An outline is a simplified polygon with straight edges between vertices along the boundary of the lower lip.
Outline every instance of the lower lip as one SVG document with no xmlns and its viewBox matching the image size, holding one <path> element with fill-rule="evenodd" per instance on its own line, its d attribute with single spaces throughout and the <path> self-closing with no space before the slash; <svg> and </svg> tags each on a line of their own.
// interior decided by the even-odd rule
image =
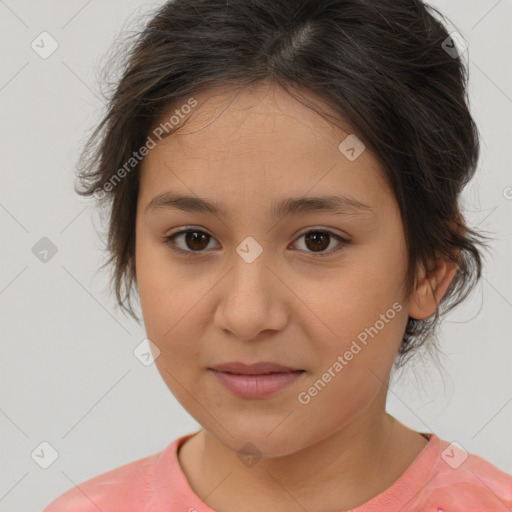
<svg viewBox="0 0 512 512">
<path fill-rule="evenodd" d="M 243 375 L 211 370 L 218 380 L 222 384 L 230 391 L 236 395 L 243 398 L 264 398 L 274 394 L 295 382 L 305 371 L 299 371 L 253 375 Z"/>
</svg>

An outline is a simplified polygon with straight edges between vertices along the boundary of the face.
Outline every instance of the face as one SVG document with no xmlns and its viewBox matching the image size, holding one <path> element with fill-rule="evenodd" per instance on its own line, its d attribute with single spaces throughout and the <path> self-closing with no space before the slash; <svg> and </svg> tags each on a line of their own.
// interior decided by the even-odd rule
<svg viewBox="0 0 512 512">
<path fill-rule="evenodd" d="M 339 146 L 352 132 L 335 127 L 280 89 L 265 84 L 239 92 L 210 92 L 195 96 L 198 103 L 181 131 L 159 141 L 142 162 L 136 224 L 136 268 L 137 284 L 147 336 L 160 351 L 155 363 L 165 382 L 186 410 L 225 446 L 237 451 L 246 443 L 253 443 L 264 456 L 279 456 L 296 452 L 340 431 L 363 413 L 383 414 L 385 386 L 407 322 L 407 304 L 402 296 L 406 267 L 406 248 L 398 204 L 386 185 L 378 163 L 369 150 L 347 152 L 348 142 Z M 287 367 L 255 370 L 231 368 L 231 373 L 211 370 L 219 365 L 236 362 L 248 365 L 265 362 Z M 308 200 L 335 195 L 346 200 L 335 209 Z M 198 198 L 218 207 L 216 212 L 196 206 Z M 190 196 L 191 200 L 174 201 L 162 194 Z M 300 198 L 292 210 L 285 207 Z"/>
</svg>

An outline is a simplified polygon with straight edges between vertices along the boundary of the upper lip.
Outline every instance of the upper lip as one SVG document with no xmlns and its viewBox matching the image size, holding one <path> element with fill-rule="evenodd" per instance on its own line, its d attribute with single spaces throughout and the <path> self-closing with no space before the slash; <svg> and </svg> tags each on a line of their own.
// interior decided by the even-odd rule
<svg viewBox="0 0 512 512">
<path fill-rule="evenodd" d="M 231 373 L 235 374 L 254 375 L 270 373 L 279 373 L 297 371 L 301 371 L 301 369 L 293 368 L 275 363 L 269 362 L 260 362 L 252 364 L 246 364 L 239 362 L 231 362 L 223 364 L 217 365 L 211 368 L 212 369 L 217 371 Z"/>
</svg>

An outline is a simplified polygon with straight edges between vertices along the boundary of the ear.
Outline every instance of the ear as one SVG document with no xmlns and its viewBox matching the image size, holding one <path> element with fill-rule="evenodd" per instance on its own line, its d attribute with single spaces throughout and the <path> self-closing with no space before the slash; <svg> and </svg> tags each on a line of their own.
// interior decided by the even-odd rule
<svg viewBox="0 0 512 512">
<path fill-rule="evenodd" d="M 435 313 L 439 303 L 444 296 L 456 273 L 458 265 L 451 261 L 443 259 L 437 259 L 433 270 L 427 272 L 423 266 L 422 267 L 415 290 L 410 300 L 409 313 L 410 317 L 420 320 L 426 319 Z"/>
</svg>

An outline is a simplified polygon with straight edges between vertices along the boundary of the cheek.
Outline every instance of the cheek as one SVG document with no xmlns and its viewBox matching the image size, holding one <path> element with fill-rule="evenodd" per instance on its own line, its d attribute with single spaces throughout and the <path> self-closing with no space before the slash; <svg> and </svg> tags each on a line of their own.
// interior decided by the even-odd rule
<svg viewBox="0 0 512 512">
<path fill-rule="evenodd" d="M 197 353 L 197 348 L 192 341 L 194 329 L 192 318 L 197 319 L 200 314 L 201 304 L 200 300 L 204 293 L 204 287 L 187 272 L 178 271 L 172 267 L 170 259 L 162 248 L 156 246 L 155 242 L 145 244 L 141 242 L 136 251 L 136 261 L 137 285 L 145 327 L 148 338 L 158 346 L 163 357 L 158 358 L 157 365 L 165 361 L 165 365 L 178 363 L 181 358 L 190 357 Z"/>
<path fill-rule="evenodd" d="M 379 379 L 386 380 L 401 342 L 407 319 L 406 308 L 401 299 L 402 268 L 395 262 L 400 260 L 400 254 L 388 252 L 387 257 L 378 257 L 379 253 L 363 255 L 335 275 L 324 286 L 321 293 L 317 290 L 317 297 L 322 297 L 321 303 L 317 302 L 315 310 L 322 321 L 317 325 L 318 331 L 310 334 L 316 341 L 316 350 L 320 358 L 319 377 L 330 368 L 336 376 L 328 384 L 330 391 L 324 395 L 336 401 L 336 396 L 344 396 L 349 402 L 370 396 L 381 384 Z M 324 332 L 324 336 L 319 336 L 318 332 Z M 340 363 L 338 355 L 343 359 Z"/>
<path fill-rule="evenodd" d="M 343 424 L 363 411 L 383 389 L 388 378 L 399 346 L 404 325 L 403 313 L 397 311 L 401 306 L 395 303 L 395 309 L 392 305 L 382 310 L 387 323 L 378 316 L 374 318 L 364 307 L 357 316 L 344 312 L 338 315 L 337 325 L 339 336 L 334 339 L 332 335 L 316 345 L 321 361 L 315 372 L 299 392 L 298 400 L 308 417 L 331 418 L 325 428 L 333 424 Z"/>
<path fill-rule="evenodd" d="M 198 341 L 201 337 L 197 333 L 200 328 L 196 319 L 205 317 L 201 311 L 201 303 L 199 299 L 203 294 L 192 280 L 173 272 L 168 267 L 155 264 L 155 259 L 146 259 L 142 253 L 139 262 L 138 287 L 145 328 L 148 337 L 158 348 L 160 352 L 155 360 L 155 364 L 162 378 L 171 392 L 184 408 L 190 410 L 194 405 L 189 396 L 202 397 L 201 390 L 198 386 L 201 351 Z"/>
<path fill-rule="evenodd" d="M 385 336 L 393 337 L 400 331 L 401 317 L 400 312 L 406 308 L 401 302 L 402 270 L 390 263 L 379 258 L 365 258 L 363 254 L 357 261 L 332 276 L 333 278 L 324 283 L 320 295 L 317 290 L 317 297 L 323 297 L 321 305 L 317 303 L 320 313 L 320 317 L 328 324 L 330 335 L 338 336 L 344 340 L 353 339 L 379 321 L 377 328 Z M 381 315 L 384 315 L 384 326 L 382 330 Z"/>
<path fill-rule="evenodd" d="M 187 280 L 186 275 L 182 272 L 178 272 L 178 268 L 171 260 L 169 250 L 164 242 L 155 240 L 147 233 L 143 232 L 139 237 L 137 234 L 136 251 L 136 263 L 137 285 L 142 309 L 147 327 L 158 332 L 160 336 L 170 328 L 184 306 L 191 286 L 186 286 Z M 165 330 L 156 329 L 160 324 Z"/>
</svg>

